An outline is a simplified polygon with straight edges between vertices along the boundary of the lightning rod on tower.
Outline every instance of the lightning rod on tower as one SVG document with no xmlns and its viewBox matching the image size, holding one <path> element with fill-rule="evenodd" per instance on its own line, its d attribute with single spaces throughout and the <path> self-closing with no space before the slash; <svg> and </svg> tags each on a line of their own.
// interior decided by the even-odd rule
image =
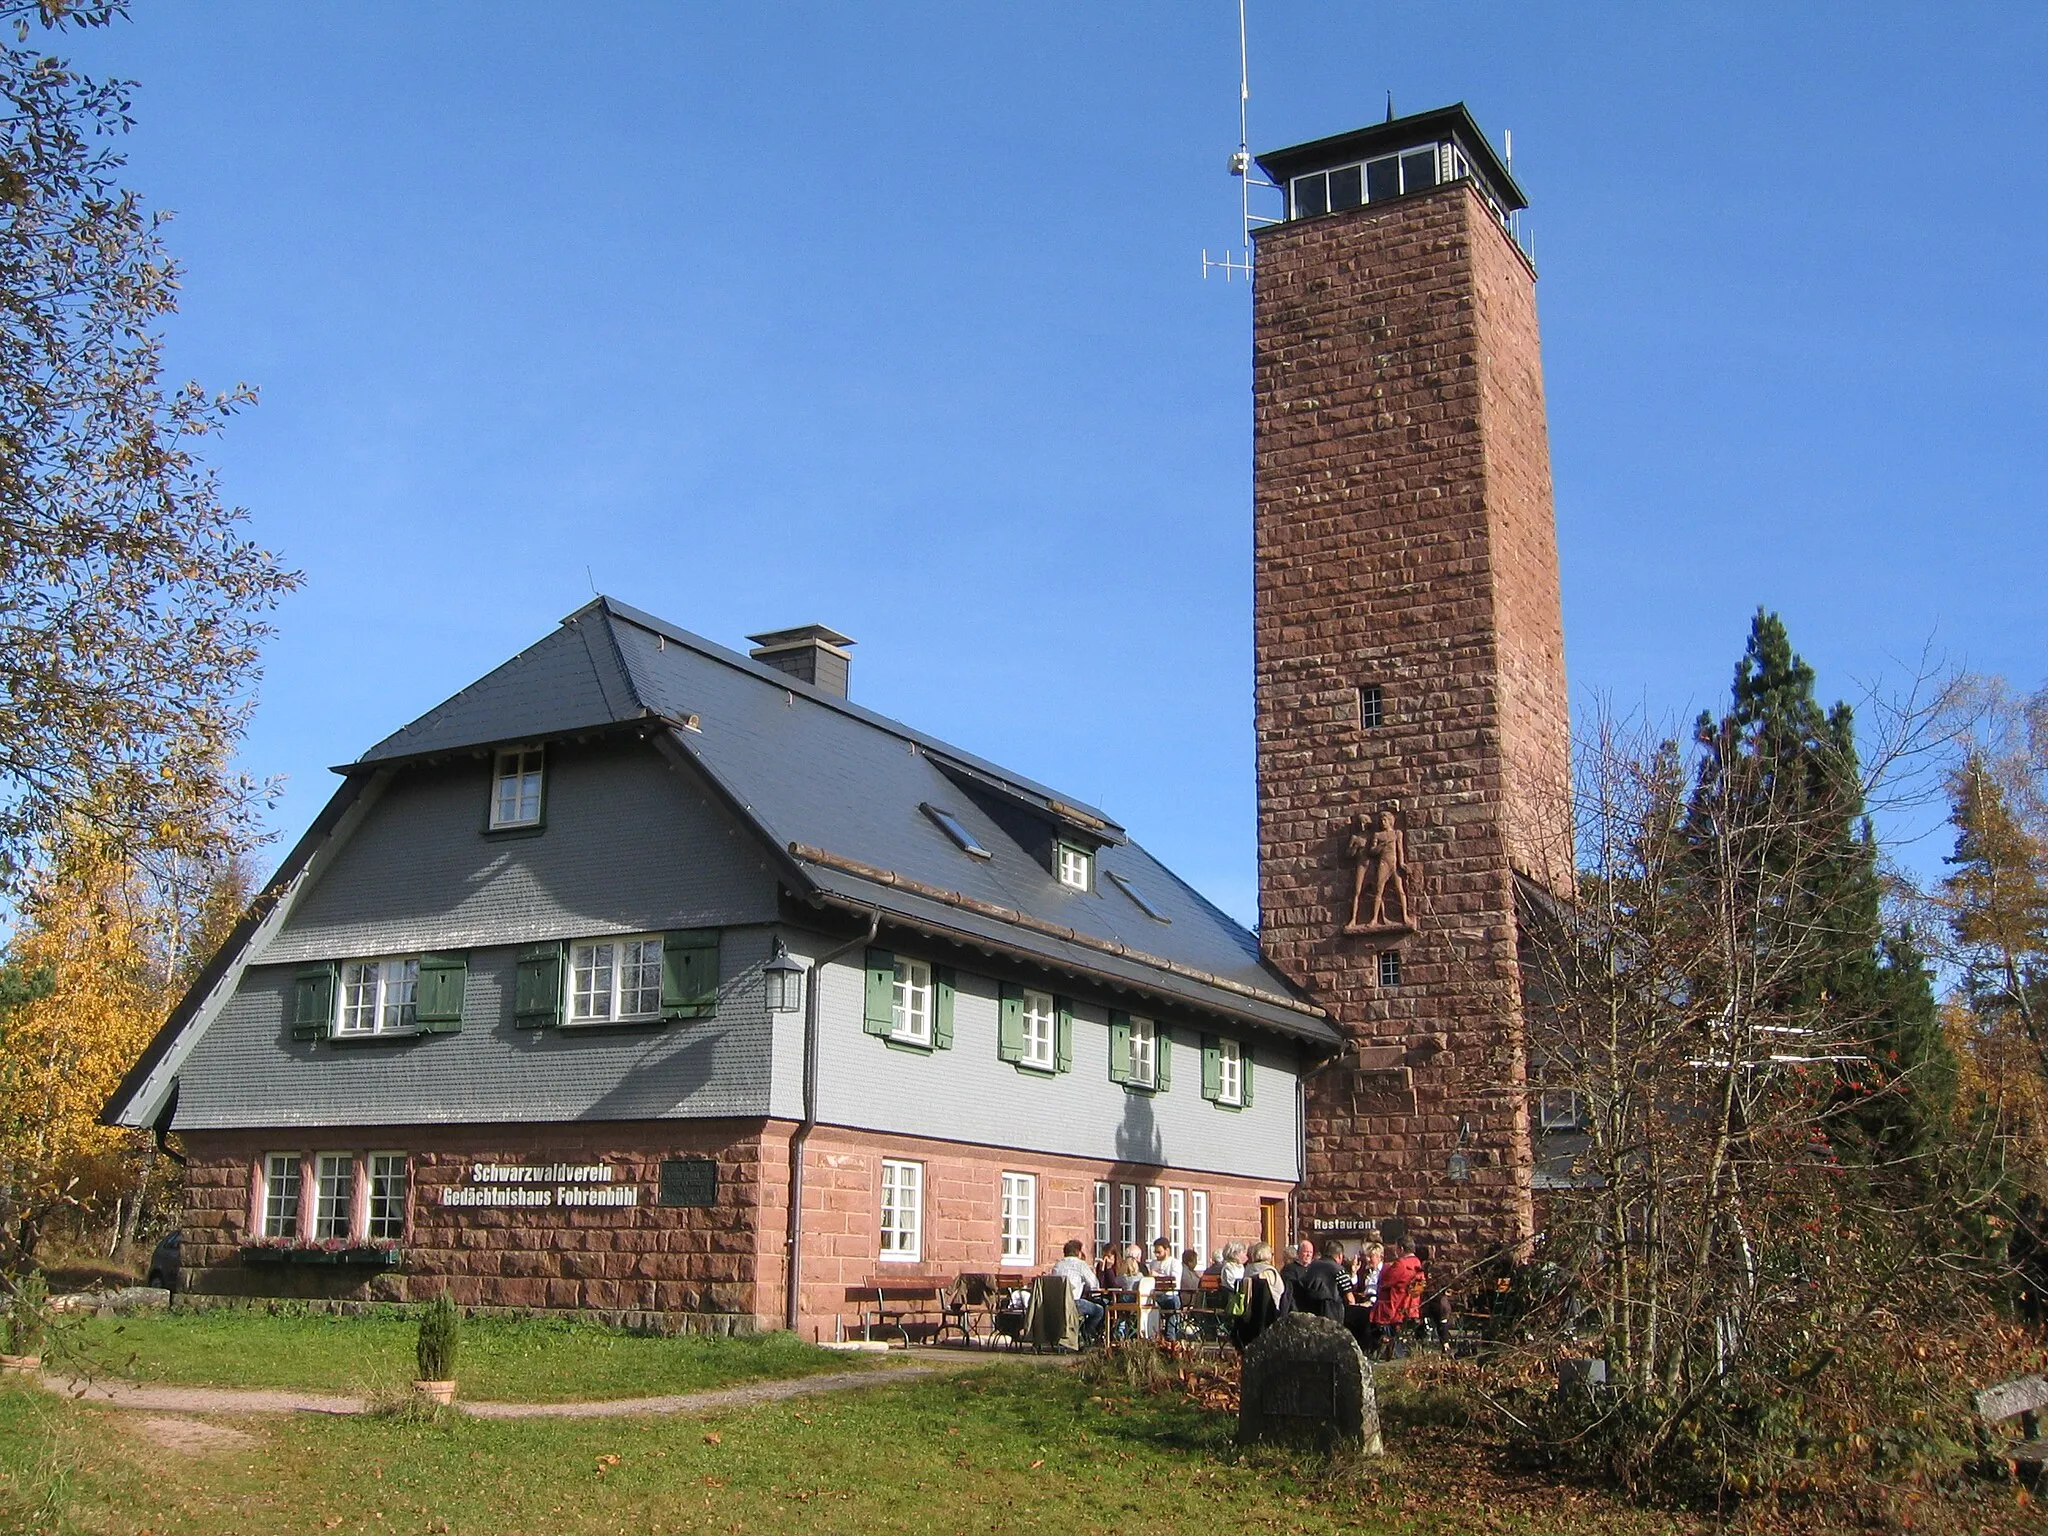
<svg viewBox="0 0 2048 1536">
<path fill-rule="evenodd" d="M 1246 0 L 1238 0 L 1240 60 L 1240 90 L 1239 95 L 1240 143 L 1227 162 L 1230 173 L 1239 179 L 1241 194 L 1242 243 L 1240 252 L 1212 258 L 1205 247 L 1201 255 L 1205 280 L 1212 269 L 1221 271 L 1226 282 L 1241 277 L 1249 283 L 1252 273 L 1253 248 L 1251 236 L 1255 227 L 1283 221 L 1279 219 L 1256 214 L 1250 209 L 1250 195 L 1253 185 L 1281 191 L 1276 184 L 1257 175 L 1249 150 L 1248 129 L 1248 103 L 1249 99 Z"/>
</svg>

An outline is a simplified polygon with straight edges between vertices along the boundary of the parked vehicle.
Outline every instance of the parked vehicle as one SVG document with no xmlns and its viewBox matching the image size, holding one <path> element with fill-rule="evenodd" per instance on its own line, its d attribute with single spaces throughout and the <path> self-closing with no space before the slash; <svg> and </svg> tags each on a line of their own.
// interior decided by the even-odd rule
<svg viewBox="0 0 2048 1536">
<path fill-rule="evenodd" d="M 153 1287 L 161 1287 L 176 1293 L 181 1289 L 181 1255 L 182 1233 L 174 1229 L 159 1240 L 152 1253 L 147 1271 L 146 1284 Z"/>
</svg>

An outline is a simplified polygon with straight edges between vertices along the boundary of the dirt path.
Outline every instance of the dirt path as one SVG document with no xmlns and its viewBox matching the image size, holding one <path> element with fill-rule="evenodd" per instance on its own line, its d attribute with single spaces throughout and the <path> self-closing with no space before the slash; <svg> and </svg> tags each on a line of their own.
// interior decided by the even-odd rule
<svg viewBox="0 0 2048 1536">
<path fill-rule="evenodd" d="M 993 1362 L 989 1357 L 927 1358 L 920 1363 L 754 1382 L 699 1392 L 616 1400 L 545 1403 L 462 1402 L 453 1406 L 477 1418 L 502 1419 L 545 1417 L 576 1418 L 697 1413 L 803 1396 L 904 1382 Z M 303 1413 L 351 1415 L 364 1413 L 369 1405 L 362 1397 L 278 1389 L 219 1388 L 147 1384 L 107 1379 L 88 1381 L 47 1373 L 40 1378 L 45 1387 L 75 1400 L 102 1406 L 165 1413 L 234 1414 Z M 1035 1359 L 1055 1364 L 1058 1357 L 1044 1356 Z"/>
</svg>

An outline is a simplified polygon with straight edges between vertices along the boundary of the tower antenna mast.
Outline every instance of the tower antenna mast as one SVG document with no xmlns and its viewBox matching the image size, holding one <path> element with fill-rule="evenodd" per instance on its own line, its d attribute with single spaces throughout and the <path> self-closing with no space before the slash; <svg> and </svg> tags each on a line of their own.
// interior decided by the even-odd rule
<svg viewBox="0 0 2048 1536">
<path fill-rule="evenodd" d="M 1226 283 L 1240 277 L 1249 282 L 1252 271 L 1253 248 L 1251 236 L 1255 227 L 1283 221 L 1254 213 L 1250 207 L 1250 192 L 1254 185 L 1280 190 L 1276 184 L 1255 175 L 1248 139 L 1248 111 L 1249 91 L 1246 0 L 1238 0 L 1240 67 L 1239 115 L 1240 119 L 1240 143 L 1229 159 L 1229 171 L 1239 179 L 1241 192 L 1242 245 L 1239 254 L 1225 252 L 1220 258 L 1211 258 L 1205 247 L 1202 256 L 1204 278 L 1213 269 L 1222 271 Z"/>
</svg>

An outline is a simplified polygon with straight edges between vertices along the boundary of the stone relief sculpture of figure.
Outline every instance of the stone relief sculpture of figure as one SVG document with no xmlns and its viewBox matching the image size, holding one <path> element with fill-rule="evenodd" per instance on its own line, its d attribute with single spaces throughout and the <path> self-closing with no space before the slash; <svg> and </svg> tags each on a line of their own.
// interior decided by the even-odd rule
<svg viewBox="0 0 2048 1536">
<path fill-rule="evenodd" d="M 1347 846 L 1347 855 L 1355 864 L 1351 910 L 1345 933 L 1383 934 L 1410 933 L 1414 930 L 1409 885 L 1419 872 L 1409 854 L 1404 833 L 1397 823 L 1398 801 L 1379 811 L 1376 827 L 1368 828 L 1366 813 L 1358 813 Z M 1371 896 L 1370 915 L 1361 916 L 1369 885 Z"/>
</svg>

